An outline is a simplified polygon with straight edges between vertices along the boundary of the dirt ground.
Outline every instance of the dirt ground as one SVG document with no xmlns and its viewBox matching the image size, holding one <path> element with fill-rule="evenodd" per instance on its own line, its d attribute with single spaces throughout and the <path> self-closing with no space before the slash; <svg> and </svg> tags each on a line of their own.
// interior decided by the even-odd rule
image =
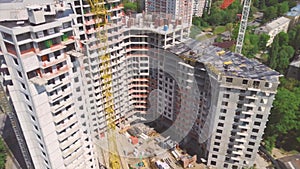
<svg viewBox="0 0 300 169">
<path fill-rule="evenodd" d="M 272 152 L 272 156 L 276 159 L 291 155 L 295 155 L 294 154 L 293 152 L 286 152 L 277 148 L 273 148 Z"/>
</svg>

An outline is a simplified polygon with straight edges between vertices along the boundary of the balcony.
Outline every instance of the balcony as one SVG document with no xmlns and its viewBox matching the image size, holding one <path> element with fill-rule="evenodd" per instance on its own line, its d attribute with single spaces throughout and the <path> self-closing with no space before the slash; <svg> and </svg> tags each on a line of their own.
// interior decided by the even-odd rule
<svg viewBox="0 0 300 169">
<path fill-rule="evenodd" d="M 69 110 L 65 110 L 63 111 L 58 115 L 54 116 L 54 122 L 57 123 L 61 121 L 69 116 L 75 112 L 74 107 L 70 108 Z"/>
<path fill-rule="evenodd" d="M 239 125 L 238 127 L 241 129 L 250 129 L 250 126 L 248 125 Z"/>
<path fill-rule="evenodd" d="M 242 150 L 238 150 L 240 151 L 232 151 L 232 154 L 240 155 L 241 156 L 244 154 Z"/>
<path fill-rule="evenodd" d="M 249 107 L 256 107 L 255 103 L 253 102 L 251 103 L 245 103 L 244 106 Z"/>
<path fill-rule="evenodd" d="M 74 103 L 73 99 L 69 98 L 69 99 L 62 101 L 57 105 L 51 107 L 52 111 L 52 112 L 56 112 L 62 109 L 62 108 Z"/>
<path fill-rule="evenodd" d="M 24 57 L 28 56 L 29 55 L 35 55 L 35 49 L 33 48 L 29 48 L 31 49 L 28 49 L 20 51 L 21 52 L 21 56 Z"/>
<path fill-rule="evenodd" d="M 150 49 L 147 47 L 128 47 L 127 49 L 126 47 L 126 52 L 135 51 L 147 51 Z"/>
<path fill-rule="evenodd" d="M 48 61 L 43 61 L 43 63 L 41 63 L 41 68 L 45 68 L 55 65 L 64 61 L 66 61 L 67 57 L 67 55 L 62 55 L 64 56 L 60 56 L 56 59 L 55 59 Z"/>
<path fill-rule="evenodd" d="M 65 39 L 61 42 L 63 45 L 67 45 L 72 43 L 75 42 L 73 35 L 72 37 L 70 37 L 66 39 Z"/>
<path fill-rule="evenodd" d="M 71 87 L 67 88 L 67 89 L 63 91 L 59 91 L 57 94 L 50 96 L 49 95 L 50 101 L 52 103 L 66 96 L 71 94 L 72 92 Z"/>
<path fill-rule="evenodd" d="M 91 25 L 95 24 L 95 20 L 93 19 L 92 19 L 88 21 L 86 19 L 85 21 L 85 25 L 88 25 L 86 26 Z M 85 13 L 85 15 L 86 15 L 86 14 Z"/>
<path fill-rule="evenodd" d="M 71 154 L 75 152 L 75 150 L 81 147 L 82 145 L 80 141 L 77 141 L 76 143 L 72 145 L 68 148 L 62 152 L 63 157 L 66 157 Z"/>
<path fill-rule="evenodd" d="M 241 142 L 246 143 L 248 141 L 244 138 L 240 138 L 236 139 L 237 142 Z"/>
<path fill-rule="evenodd" d="M 33 41 L 37 43 L 40 42 L 55 38 L 63 35 L 63 33 L 59 32 L 57 33 L 56 33 L 42 37 L 36 38 L 38 39 L 33 39 Z"/>
<path fill-rule="evenodd" d="M 80 139 L 80 137 L 79 133 L 75 133 L 77 134 L 74 134 L 74 136 L 67 137 L 69 138 L 65 141 L 61 143 L 60 144 L 60 148 L 63 149 L 64 149 L 68 146 L 72 145 L 75 141 Z"/>
<path fill-rule="evenodd" d="M 253 88 L 250 87 L 246 89 L 249 89 L 247 90 L 254 91 L 260 91 L 262 90 L 258 88 L 258 86 L 257 86 Z"/>
<path fill-rule="evenodd" d="M 237 135 L 242 136 L 248 136 L 248 132 L 237 132 Z"/>
<path fill-rule="evenodd" d="M 254 115 L 254 112 L 252 111 L 242 111 L 242 114 L 250 115 Z"/>
<path fill-rule="evenodd" d="M 78 121 L 76 117 L 73 116 L 71 119 L 67 120 L 66 119 L 63 123 L 56 126 L 58 132 L 60 132 L 67 128 L 68 128 L 72 125 L 76 123 Z"/>
<path fill-rule="evenodd" d="M 7 52 L 16 56 L 17 56 L 17 52 L 16 52 L 15 48 L 7 48 Z"/>
<path fill-rule="evenodd" d="M 6 74 L 4 74 L 3 77 L 4 80 L 7 81 L 12 80 L 11 76 Z"/>
<path fill-rule="evenodd" d="M 57 89 L 62 86 L 71 82 L 69 78 L 65 78 L 63 79 L 57 83 L 56 84 L 52 84 L 46 85 L 46 91 L 50 92 Z M 48 82 L 44 79 L 46 82 L 46 83 Z"/>
<path fill-rule="evenodd" d="M 259 98 L 254 95 L 252 96 L 246 95 L 245 98 L 248 99 L 254 99 L 255 100 Z"/>
<path fill-rule="evenodd" d="M 35 51 L 37 55 L 41 56 L 57 51 L 65 48 L 67 47 L 61 44 L 56 44 L 58 45 L 53 45 L 49 48 L 48 48 L 41 50 L 39 48 L 35 48 Z"/>
<path fill-rule="evenodd" d="M 66 65 L 64 65 L 64 66 L 57 70 L 54 70 L 52 73 L 42 74 L 42 78 L 46 78 L 44 79 L 49 80 L 59 76 L 63 74 L 68 72 L 69 71 L 69 67 Z"/>
<path fill-rule="evenodd" d="M 243 149 L 246 147 L 242 144 L 237 144 L 239 145 L 233 145 L 234 148 Z"/>
<path fill-rule="evenodd" d="M 65 132 L 64 132 L 60 134 L 58 134 L 58 139 L 60 142 L 67 138 L 67 137 L 71 137 L 69 136 L 71 135 L 79 130 L 79 126 L 78 125 L 74 125 L 76 126 L 72 126 L 74 127 L 70 129 L 69 127 Z"/>
<path fill-rule="evenodd" d="M 73 152 L 72 155 L 68 157 L 64 160 L 64 164 L 67 165 L 71 164 L 71 163 L 84 153 L 82 149 L 77 150 L 74 154 Z"/>
<path fill-rule="evenodd" d="M 242 159 L 238 156 L 236 157 L 231 157 L 232 160 L 235 160 L 240 161 Z"/>
</svg>

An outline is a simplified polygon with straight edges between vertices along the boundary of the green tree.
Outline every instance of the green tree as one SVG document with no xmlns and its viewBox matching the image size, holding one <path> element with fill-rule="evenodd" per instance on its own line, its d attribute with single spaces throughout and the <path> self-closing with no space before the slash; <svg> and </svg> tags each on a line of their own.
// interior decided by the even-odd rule
<svg viewBox="0 0 300 169">
<path fill-rule="evenodd" d="M 273 41 L 271 45 L 271 47 L 269 51 L 269 60 L 268 65 L 273 69 L 277 68 L 277 58 L 280 46 L 279 45 L 279 40 L 278 36 L 276 36 Z"/>
<path fill-rule="evenodd" d="M 289 10 L 289 5 L 287 1 L 277 4 L 277 16 L 281 16 L 288 12 Z"/>
<path fill-rule="evenodd" d="M 202 26 L 201 25 L 201 19 L 198 17 L 193 17 L 192 20 L 192 24 L 198 27 Z"/>
<path fill-rule="evenodd" d="M 264 140 L 265 148 L 266 146 L 267 151 L 271 152 L 272 150 L 275 146 L 277 135 L 273 135 L 273 136 L 266 137 Z"/>
<path fill-rule="evenodd" d="M 269 6 L 271 7 L 267 7 L 264 11 L 264 17 L 263 22 L 265 23 L 271 20 L 272 19 L 276 18 L 278 16 L 277 13 L 277 6 Z"/>
<path fill-rule="evenodd" d="M 288 45 L 289 41 L 289 37 L 287 33 L 283 32 L 281 32 L 278 34 L 277 35 L 279 39 L 279 42 L 280 46 L 284 45 Z"/>
<path fill-rule="evenodd" d="M 259 43 L 259 36 L 255 34 L 251 34 L 248 32 L 247 32 L 244 39 L 244 43 L 243 47 L 242 52 L 243 55 L 249 58 L 254 58 L 257 53 L 258 53 L 259 49 L 258 45 Z"/>
<path fill-rule="evenodd" d="M 255 1 L 259 1 L 259 5 L 258 6 L 257 5 L 258 9 L 263 10 L 266 8 L 266 1 L 264 0 L 257 0 Z"/>
<path fill-rule="evenodd" d="M 229 31 L 230 35 L 230 39 L 231 38 L 233 29 L 234 27 L 233 23 L 228 23 L 224 26 L 226 27 L 226 31 Z"/>
<path fill-rule="evenodd" d="M 1 137 L 0 139 L 0 169 L 4 169 L 5 167 L 7 153 L 5 148 L 3 139 Z"/>
<path fill-rule="evenodd" d="M 270 36 L 268 34 L 263 33 L 263 35 L 262 33 L 259 37 L 258 47 L 259 45 L 259 50 L 262 50 L 264 51 L 268 48 L 266 47 L 268 40 L 269 42 Z"/>
<path fill-rule="evenodd" d="M 284 73 L 288 67 L 290 62 L 290 60 L 293 56 L 294 55 L 294 51 L 293 47 L 289 46 L 282 46 L 281 49 L 278 54 L 278 64 L 277 69 L 280 73 Z"/>
<path fill-rule="evenodd" d="M 131 2 L 125 2 L 124 5 L 124 11 L 127 12 L 129 10 L 137 11 L 137 3 Z"/>
<path fill-rule="evenodd" d="M 274 5 L 278 4 L 278 0 L 267 0 L 269 1 L 265 1 L 267 2 L 267 6 L 276 6 Z"/>
<path fill-rule="evenodd" d="M 299 141 L 300 135 L 300 96 L 299 98 L 300 92 L 300 82 L 295 80 L 281 78 L 281 85 L 278 89 L 273 105 L 267 126 L 266 132 L 264 138 L 264 142 L 266 147 L 268 151 L 271 151 L 273 147 L 283 145 L 287 146 L 291 148 L 290 150 L 294 149 L 299 151 L 300 147 L 300 139 Z"/>
<path fill-rule="evenodd" d="M 289 35 L 291 40 L 290 41 L 291 46 L 293 46 L 293 47 L 296 51 L 300 50 L 300 42 L 299 44 L 300 40 L 300 25 L 298 25 L 292 29 L 293 30 L 289 31 Z"/>
<path fill-rule="evenodd" d="M 290 62 L 290 61 L 294 55 L 295 51 L 292 46 L 289 46 L 289 37 L 287 33 L 281 32 L 280 33 L 276 35 L 271 46 L 269 50 L 269 58 L 268 65 L 272 68 L 277 70 L 281 73 L 284 74 Z"/>
<path fill-rule="evenodd" d="M 214 26 L 221 25 L 223 17 L 224 10 L 223 12 L 219 9 L 212 9 L 211 11 L 211 15 L 209 15 L 207 21 L 210 25 Z"/>
</svg>

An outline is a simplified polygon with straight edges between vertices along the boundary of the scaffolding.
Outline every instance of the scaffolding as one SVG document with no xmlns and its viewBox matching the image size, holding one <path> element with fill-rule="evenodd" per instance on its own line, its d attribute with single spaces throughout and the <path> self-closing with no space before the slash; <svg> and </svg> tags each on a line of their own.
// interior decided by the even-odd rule
<svg viewBox="0 0 300 169">
<path fill-rule="evenodd" d="M 96 34 L 100 44 L 98 51 L 100 63 L 100 74 L 101 82 L 103 86 L 103 94 L 105 99 L 104 108 L 108 130 L 107 131 L 108 144 L 109 156 L 109 168 L 114 169 L 121 169 L 121 160 L 118 151 L 116 140 L 115 130 L 116 128 L 115 119 L 114 102 L 112 92 L 112 74 L 110 62 L 110 55 L 107 50 L 108 46 L 107 39 L 108 39 L 107 32 L 107 25 L 110 18 L 110 14 L 105 8 L 105 0 L 89 0 L 90 5 L 91 7 L 91 11 L 94 15 Z"/>
</svg>

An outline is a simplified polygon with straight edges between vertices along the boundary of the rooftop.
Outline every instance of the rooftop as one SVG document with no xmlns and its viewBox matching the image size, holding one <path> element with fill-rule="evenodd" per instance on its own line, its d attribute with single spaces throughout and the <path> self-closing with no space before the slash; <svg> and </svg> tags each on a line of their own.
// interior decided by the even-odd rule
<svg viewBox="0 0 300 169">
<path fill-rule="evenodd" d="M 31 25 L 28 19 L 28 14 L 26 10 L 24 9 L 29 8 L 27 9 L 45 8 L 46 10 L 46 6 L 45 5 L 43 6 L 35 4 L 34 5 L 30 5 L 26 6 L 26 8 L 19 11 L 21 13 L 17 15 L 21 15 L 22 12 L 22 17 L 21 17 L 18 19 L 11 19 L 5 20 L 0 18 L 0 25 L 5 27 L 10 28 L 20 27 L 29 26 Z M 55 11 L 51 11 L 55 13 L 47 12 L 44 11 L 44 16 L 46 20 L 45 24 L 46 23 L 49 23 L 54 21 L 57 19 L 65 17 L 71 15 L 69 14 L 73 14 L 71 7 L 67 4 L 63 6 L 63 11 L 58 9 L 62 8 L 61 6 L 57 6 L 57 4 L 53 4 L 56 9 Z M 12 11 L 7 10 L 3 12 L 14 12 Z M 0 16 L 1 18 L 1 7 L 0 9 Z M 55 12 L 56 10 L 56 14 Z"/>
<path fill-rule="evenodd" d="M 285 168 L 282 169 L 300 169 L 300 154 L 298 154 L 296 155 L 285 157 L 279 159 L 277 160 L 285 166 L 281 166 Z"/>
<path fill-rule="evenodd" d="M 299 16 L 300 14 L 300 4 L 298 4 L 298 5 L 292 8 L 291 9 L 289 12 L 288 11 L 286 15 L 289 16 Z"/>
<path fill-rule="evenodd" d="M 152 31 L 155 31 L 162 34 L 166 33 L 170 33 L 179 28 L 187 28 L 189 23 L 185 23 L 181 20 L 183 19 L 179 19 L 173 18 L 175 17 L 170 14 L 160 13 L 156 13 L 154 12 L 152 13 L 140 13 L 129 16 L 131 17 L 126 17 L 126 25 L 128 28 L 145 29 L 143 30 L 148 29 Z"/>
<path fill-rule="evenodd" d="M 285 17 L 280 17 L 270 22 L 263 26 L 258 28 L 258 29 L 269 32 L 270 31 L 289 22 L 290 22 L 290 19 Z"/>
<path fill-rule="evenodd" d="M 300 68 L 300 55 L 299 55 L 296 57 L 295 58 L 290 64 L 292 66 Z"/>
<path fill-rule="evenodd" d="M 228 76 L 233 76 L 237 77 L 255 79 L 273 81 L 277 81 L 277 77 L 281 75 L 280 74 L 263 64 L 254 59 L 250 59 L 238 54 L 231 52 L 230 51 L 226 52 L 222 49 L 218 47 L 205 45 L 198 41 L 191 39 L 185 42 L 174 46 L 168 49 L 168 50 L 177 55 L 204 63 L 208 67 L 217 74 L 222 74 Z"/>
</svg>

